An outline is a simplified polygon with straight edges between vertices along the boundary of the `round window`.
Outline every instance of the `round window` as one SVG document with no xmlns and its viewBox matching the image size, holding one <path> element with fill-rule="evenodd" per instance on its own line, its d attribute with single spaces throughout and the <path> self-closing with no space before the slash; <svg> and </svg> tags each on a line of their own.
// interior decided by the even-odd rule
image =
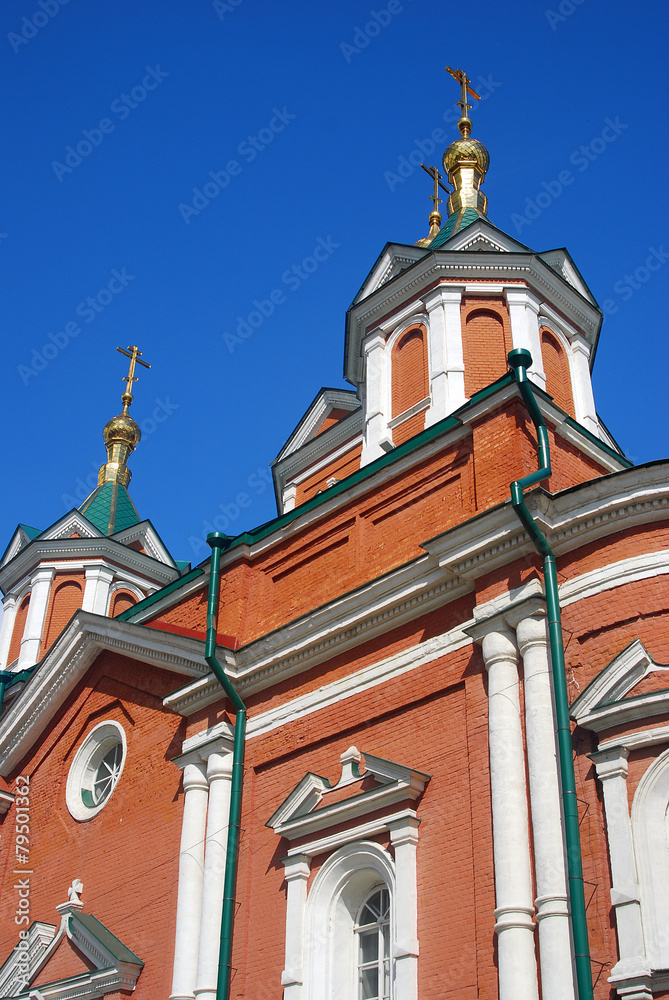
<svg viewBox="0 0 669 1000">
<path fill-rule="evenodd" d="M 74 818 L 81 821 L 90 819 L 102 809 L 112 794 L 122 773 L 126 751 L 126 742 L 124 730 L 118 723 L 109 721 L 97 725 L 89 734 L 77 752 L 68 776 L 66 792 L 66 800 L 68 809 Z"/>
</svg>

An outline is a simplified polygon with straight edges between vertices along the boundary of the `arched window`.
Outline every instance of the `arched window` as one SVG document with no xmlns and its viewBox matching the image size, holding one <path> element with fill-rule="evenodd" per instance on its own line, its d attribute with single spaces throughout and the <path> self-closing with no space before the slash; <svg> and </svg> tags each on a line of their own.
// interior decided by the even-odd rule
<svg viewBox="0 0 669 1000">
<path fill-rule="evenodd" d="M 19 657 L 21 644 L 26 624 L 31 594 L 29 592 L 22 600 L 16 613 L 8 657 L 8 667 Z"/>
<path fill-rule="evenodd" d="M 67 580 L 55 586 L 51 599 L 51 606 L 47 618 L 46 638 L 42 650 L 42 655 L 48 650 L 75 612 L 83 605 L 83 593 L 81 585 L 73 580 Z"/>
<path fill-rule="evenodd" d="M 394 344 L 391 357 L 392 379 L 392 417 L 398 416 L 414 405 L 427 397 L 429 393 L 429 387 L 425 328 L 421 325 L 411 328 L 401 335 Z"/>
<path fill-rule="evenodd" d="M 639 783 L 634 797 L 631 816 L 635 853 L 637 859 L 643 927 L 647 958 L 651 967 L 655 969 L 666 969 L 669 965 L 669 895 L 667 891 L 669 878 L 669 750 L 665 750 L 648 768 Z"/>
<path fill-rule="evenodd" d="M 394 997 L 392 949 L 394 926 L 395 863 L 383 848 L 372 842 L 355 842 L 342 847 L 329 857 L 316 876 L 307 900 L 306 939 L 306 995 L 312 1000 L 390 1000 Z"/>
<path fill-rule="evenodd" d="M 556 404 L 572 416 L 574 411 L 569 364 L 566 352 L 556 336 L 549 329 L 541 329 L 541 340 L 543 363 L 546 376 L 546 390 L 553 398 Z"/>
<path fill-rule="evenodd" d="M 137 603 L 137 599 L 131 592 L 119 590 L 112 595 L 110 613 L 110 617 L 116 617 L 133 606 Z"/>
<path fill-rule="evenodd" d="M 390 894 L 385 886 L 373 890 L 364 902 L 357 919 L 355 930 L 357 941 L 357 971 L 359 1000 L 390 1000 L 391 988 L 390 943 Z"/>
<path fill-rule="evenodd" d="M 501 317 L 493 309 L 479 308 L 465 313 L 465 319 L 463 333 L 463 347 L 465 394 L 470 397 L 476 392 L 484 388 L 506 373 L 507 369 L 507 352 L 511 349 L 509 337 Z"/>
</svg>

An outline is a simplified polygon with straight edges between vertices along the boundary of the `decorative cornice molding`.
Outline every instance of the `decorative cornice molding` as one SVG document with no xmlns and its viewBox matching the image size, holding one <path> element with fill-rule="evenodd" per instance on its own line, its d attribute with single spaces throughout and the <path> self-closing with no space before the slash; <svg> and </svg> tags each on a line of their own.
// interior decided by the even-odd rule
<svg viewBox="0 0 669 1000">
<path fill-rule="evenodd" d="M 85 672 L 101 651 L 109 649 L 160 668 L 193 677 L 208 673 L 202 654 L 203 644 L 197 640 L 79 611 L 46 655 L 0 722 L 0 773 L 9 775 L 73 690 Z"/>
</svg>

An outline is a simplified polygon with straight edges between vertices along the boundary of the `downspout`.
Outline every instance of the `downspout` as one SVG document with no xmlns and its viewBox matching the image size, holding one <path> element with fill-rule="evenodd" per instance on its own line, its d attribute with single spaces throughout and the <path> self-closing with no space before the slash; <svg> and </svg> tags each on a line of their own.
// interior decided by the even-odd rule
<svg viewBox="0 0 669 1000">
<path fill-rule="evenodd" d="M 563 644 L 555 555 L 530 513 L 523 498 L 523 491 L 551 477 L 551 468 L 548 431 L 527 376 L 527 370 L 532 363 L 530 351 L 515 348 L 508 355 L 508 364 L 513 369 L 520 393 L 536 429 L 540 467 L 537 471 L 510 484 L 512 504 L 516 513 L 542 558 L 546 600 L 556 717 L 558 754 L 560 768 L 566 845 L 570 910 L 576 969 L 578 1000 L 593 1000 L 593 991 L 586 916 L 580 836 Z"/>
<path fill-rule="evenodd" d="M 225 869 L 216 1000 L 229 1000 L 230 992 L 232 937 L 234 919 L 235 889 L 238 857 L 246 725 L 246 707 L 216 658 L 216 647 L 217 619 L 220 585 L 220 554 L 230 543 L 230 536 L 215 531 L 207 536 L 207 543 L 212 547 L 208 596 L 205 659 L 232 704 L 235 716 L 231 792 Z"/>
</svg>

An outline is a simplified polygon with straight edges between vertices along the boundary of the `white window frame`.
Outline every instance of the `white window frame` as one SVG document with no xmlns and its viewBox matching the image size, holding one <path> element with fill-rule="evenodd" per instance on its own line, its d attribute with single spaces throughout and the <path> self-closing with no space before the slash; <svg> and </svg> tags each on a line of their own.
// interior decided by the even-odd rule
<svg viewBox="0 0 669 1000">
<path fill-rule="evenodd" d="M 115 720 L 106 720 L 95 726 L 88 735 L 77 752 L 69 772 L 66 787 L 66 802 L 68 810 L 75 820 L 81 822 L 88 821 L 98 814 L 109 802 L 121 778 L 127 754 L 127 740 L 123 729 Z M 121 744 L 122 752 L 119 773 L 109 794 L 99 803 L 90 805 L 85 802 L 82 792 L 87 791 L 92 794 L 92 782 L 102 759 L 113 745 L 112 740 Z"/>
</svg>

